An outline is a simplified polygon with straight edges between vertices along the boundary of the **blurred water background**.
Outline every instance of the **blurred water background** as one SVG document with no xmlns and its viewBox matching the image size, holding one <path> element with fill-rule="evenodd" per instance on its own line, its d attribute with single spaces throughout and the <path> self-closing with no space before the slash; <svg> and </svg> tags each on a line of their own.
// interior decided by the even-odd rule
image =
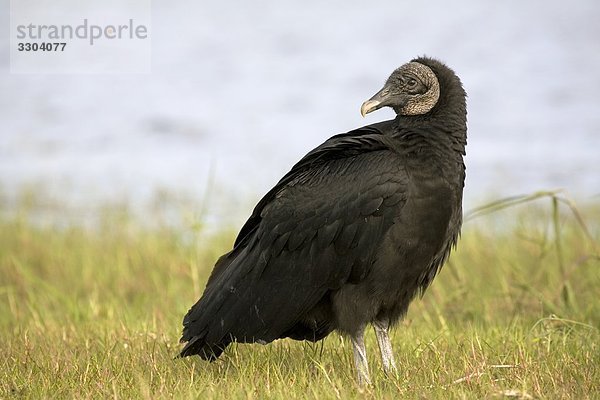
<svg viewBox="0 0 600 400">
<path fill-rule="evenodd" d="M 416 56 L 427 55 L 442 59 L 459 74 L 468 93 L 469 131 L 465 209 L 473 207 L 485 200 L 545 189 L 564 188 L 572 197 L 586 201 L 598 196 L 600 185 L 600 4 L 597 0 L 561 1 L 379 1 L 264 1 L 174 2 L 152 1 L 152 70 L 151 74 L 55 75 L 9 74 L 8 33 L 1 36 L 0 55 L 3 68 L 0 74 L 0 197 L 6 209 L 19 202 L 23 193 L 35 193 L 39 202 L 58 202 L 84 219 L 106 203 L 119 202 L 139 211 L 158 201 L 192 204 L 196 213 L 212 224 L 239 224 L 257 201 L 301 156 L 334 134 L 393 117 L 391 110 L 381 110 L 362 119 L 359 113 L 360 104 L 379 89 L 392 70 Z M 4 7 L 2 21 L 8 21 L 8 9 Z"/>
</svg>

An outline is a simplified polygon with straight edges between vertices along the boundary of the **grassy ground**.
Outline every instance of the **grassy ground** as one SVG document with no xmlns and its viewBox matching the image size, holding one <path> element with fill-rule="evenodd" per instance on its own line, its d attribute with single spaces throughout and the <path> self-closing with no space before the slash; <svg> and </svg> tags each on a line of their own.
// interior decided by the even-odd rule
<svg viewBox="0 0 600 400">
<path fill-rule="evenodd" d="M 594 206 L 581 213 L 588 228 L 587 234 L 569 207 L 549 198 L 550 207 L 525 205 L 498 212 L 493 207 L 480 212 L 495 211 L 493 215 L 481 216 L 467 223 L 459 247 L 423 299 L 414 302 L 405 321 L 394 331 L 392 339 L 399 367 L 398 377 L 383 376 L 373 333 L 368 333 L 367 346 L 374 384 L 364 390 L 355 385 L 350 343 L 335 333 L 317 345 L 285 340 L 266 346 L 233 345 L 220 360 L 210 365 L 197 359 L 173 359 L 177 352 L 182 317 L 199 295 L 216 258 L 231 245 L 234 231 L 208 235 L 203 229 L 144 228 L 122 213 L 107 213 L 104 223 L 92 230 L 74 226 L 53 227 L 30 223 L 28 210 L 0 219 L 0 398 L 314 398 L 600 398 L 600 262 L 598 256 L 600 213 Z"/>
</svg>

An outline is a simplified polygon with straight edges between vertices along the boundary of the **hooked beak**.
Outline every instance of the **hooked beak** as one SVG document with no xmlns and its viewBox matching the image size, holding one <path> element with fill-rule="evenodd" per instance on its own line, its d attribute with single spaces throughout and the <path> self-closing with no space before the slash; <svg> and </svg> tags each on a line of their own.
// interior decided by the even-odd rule
<svg viewBox="0 0 600 400">
<path fill-rule="evenodd" d="M 381 102 L 376 100 L 367 100 L 362 104 L 360 112 L 361 112 L 361 116 L 364 117 L 369 113 L 376 110 L 381 107 Z"/>
<path fill-rule="evenodd" d="M 367 114 L 378 109 L 388 105 L 388 101 L 390 100 L 390 91 L 386 85 L 381 90 L 368 100 L 363 103 L 360 111 L 363 118 Z"/>
</svg>

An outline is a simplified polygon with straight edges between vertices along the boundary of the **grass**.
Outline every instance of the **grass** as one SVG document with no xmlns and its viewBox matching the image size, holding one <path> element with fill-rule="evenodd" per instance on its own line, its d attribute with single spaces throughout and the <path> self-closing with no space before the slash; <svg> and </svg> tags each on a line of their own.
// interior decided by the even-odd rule
<svg viewBox="0 0 600 400">
<path fill-rule="evenodd" d="M 197 224 L 185 229 L 162 226 L 148 228 L 120 210 L 104 213 L 103 223 L 93 227 L 32 223 L 30 208 L 3 214 L 0 226 L 0 398 L 331 398 L 578 398 L 600 398 L 600 264 L 597 245 L 600 229 L 600 208 L 595 204 L 580 212 L 557 193 L 542 193 L 527 197 L 515 198 L 475 210 L 466 224 L 457 250 L 423 298 L 414 302 L 405 321 L 393 332 L 392 338 L 399 369 L 398 377 L 383 376 L 373 333 L 368 333 L 367 348 L 374 385 L 362 389 L 355 384 L 350 343 L 335 333 L 317 345 L 286 340 L 267 345 L 233 345 L 220 360 L 211 365 L 194 358 L 176 359 L 182 317 L 199 295 L 215 260 L 231 245 L 235 231 L 209 233 Z"/>
</svg>

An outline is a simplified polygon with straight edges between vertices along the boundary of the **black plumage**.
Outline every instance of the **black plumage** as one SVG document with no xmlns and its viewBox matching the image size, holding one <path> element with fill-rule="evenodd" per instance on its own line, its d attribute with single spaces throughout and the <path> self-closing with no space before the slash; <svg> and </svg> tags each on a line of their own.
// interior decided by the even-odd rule
<svg viewBox="0 0 600 400">
<path fill-rule="evenodd" d="M 267 343 L 280 338 L 317 341 L 336 330 L 352 336 L 359 379 L 366 383 L 369 379 L 362 337 L 366 324 L 374 323 L 386 370 L 395 367 L 386 330 L 405 314 L 411 299 L 429 285 L 457 240 L 462 222 L 462 196 L 465 174 L 466 116 L 465 93 L 457 76 L 448 67 L 433 59 L 423 57 L 416 59 L 394 71 L 380 92 L 362 105 L 362 115 L 385 106 L 393 107 L 397 115 L 395 119 L 371 125 L 332 137 L 306 155 L 260 201 L 238 235 L 232 250 L 217 261 L 202 296 L 184 317 L 181 356 L 197 354 L 204 359 L 215 360 L 232 341 Z"/>
</svg>

